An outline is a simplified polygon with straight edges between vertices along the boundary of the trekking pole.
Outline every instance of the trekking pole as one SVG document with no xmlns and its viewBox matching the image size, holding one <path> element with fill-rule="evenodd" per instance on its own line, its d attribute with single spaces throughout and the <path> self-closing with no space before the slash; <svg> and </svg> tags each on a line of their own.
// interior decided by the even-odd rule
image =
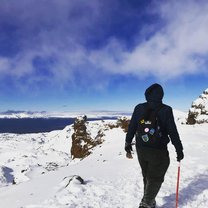
<svg viewBox="0 0 208 208">
<path fill-rule="evenodd" d="M 176 192 L 176 208 L 178 208 L 178 199 L 179 191 L 179 187 L 180 173 L 180 162 L 179 160 L 178 166 L 178 170 L 177 179 Z"/>
</svg>

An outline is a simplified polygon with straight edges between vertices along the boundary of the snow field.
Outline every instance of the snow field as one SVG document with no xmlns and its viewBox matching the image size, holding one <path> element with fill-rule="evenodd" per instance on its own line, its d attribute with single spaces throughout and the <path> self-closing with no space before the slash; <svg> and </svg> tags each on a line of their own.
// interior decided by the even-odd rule
<svg viewBox="0 0 208 208">
<path fill-rule="evenodd" d="M 94 121 L 87 124 L 87 128 L 92 137 L 96 135 L 99 130 L 104 131 L 104 143 L 92 149 L 92 153 L 86 158 L 82 160 L 71 160 L 70 153 L 71 143 L 70 141 L 73 131 L 71 126 L 66 127 L 64 130 L 51 132 L 46 134 L 28 135 L 1 135 L 1 155 L 3 155 L 0 160 L 2 167 L 7 167 L 14 171 L 9 174 L 15 176 L 22 173 L 17 185 L 11 185 L 11 182 L 6 183 L 1 172 L 0 195 L 0 207 L 3 208 L 96 208 L 137 208 L 141 199 L 143 190 L 143 182 L 134 146 L 134 152 L 133 159 L 127 159 L 125 156 L 124 146 L 125 134 L 122 129 L 118 128 L 111 129 L 107 128 L 107 123 L 113 123 L 116 121 Z M 184 148 L 185 157 L 181 164 L 181 174 L 179 200 L 179 208 L 203 208 L 208 207 L 208 170 L 207 166 L 208 162 L 207 152 L 208 144 L 208 125 L 204 124 L 191 126 L 182 125 L 178 122 L 183 120 L 183 115 L 177 113 L 176 118 L 178 128 Z M 177 172 L 176 154 L 173 146 L 169 143 L 169 149 L 171 162 L 162 187 L 158 195 L 157 200 L 158 208 L 170 208 L 175 207 L 175 195 Z M 72 177 L 79 174 L 84 180 L 86 184 L 82 184 Z M 30 167 L 26 172 L 21 173 L 20 170 Z M 22 159 L 22 155 L 26 155 L 27 157 Z M 50 164 L 50 168 L 46 169 L 48 164 Z M 23 179 L 27 176 L 27 180 Z"/>
</svg>

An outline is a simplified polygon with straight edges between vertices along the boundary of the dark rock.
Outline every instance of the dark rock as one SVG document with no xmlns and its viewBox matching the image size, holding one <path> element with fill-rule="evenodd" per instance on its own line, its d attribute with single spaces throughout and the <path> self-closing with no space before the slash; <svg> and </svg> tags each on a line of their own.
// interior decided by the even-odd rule
<svg viewBox="0 0 208 208">
<path fill-rule="evenodd" d="M 122 117 L 118 119 L 117 123 L 118 127 L 122 128 L 125 133 L 127 133 L 128 129 L 128 128 L 130 121 L 127 117 Z"/>
<path fill-rule="evenodd" d="M 82 159 L 89 155 L 91 152 L 90 150 L 97 145 L 101 144 L 102 142 L 102 138 L 104 135 L 102 131 L 100 130 L 95 138 L 93 139 L 87 131 L 86 123 L 87 119 L 86 115 L 82 117 L 80 117 L 76 118 L 73 127 L 74 125 L 74 132 L 72 136 L 72 140 L 71 155 L 73 159 L 78 158 Z"/>
<path fill-rule="evenodd" d="M 82 185 L 86 184 L 83 178 L 78 175 L 72 175 L 74 176 L 66 177 L 62 180 L 67 180 L 68 181 L 66 185 L 65 184 L 65 189 L 68 185 L 69 187 L 69 184 L 73 181 L 77 183 L 77 182 L 81 184 Z"/>
</svg>

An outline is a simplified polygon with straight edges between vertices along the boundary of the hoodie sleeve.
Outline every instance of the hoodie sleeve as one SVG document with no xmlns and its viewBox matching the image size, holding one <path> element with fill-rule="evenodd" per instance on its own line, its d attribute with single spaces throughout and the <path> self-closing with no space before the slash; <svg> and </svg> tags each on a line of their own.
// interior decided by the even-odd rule
<svg viewBox="0 0 208 208">
<path fill-rule="evenodd" d="M 126 143 L 131 143 L 133 139 L 137 129 L 137 114 L 136 116 L 137 112 L 137 106 L 136 106 L 132 115 L 128 129 L 128 131 L 126 135 Z"/>
<path fill-rule="evenodd" d="M 178 132 L 174 119 L 172 108 L 170 108 L 168 114 L 167 129 L 168 134 L 170 137 L 171 141 L 174 146 L 176 150 L 176 152 L 184 150 L 183 149 L 183 148 Z"/>
</svg>

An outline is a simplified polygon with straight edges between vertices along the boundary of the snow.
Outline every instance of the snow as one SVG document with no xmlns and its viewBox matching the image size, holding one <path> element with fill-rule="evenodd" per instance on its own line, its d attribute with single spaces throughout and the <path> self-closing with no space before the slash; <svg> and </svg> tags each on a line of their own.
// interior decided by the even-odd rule
<svg viewBox="0 0 208 208">
<path fill-rule="evenodd" d="M 208 89 L 207 89 L 194 101 L 193 101 L 192 105 L 189 111 L 188 120 L 187 118 L 188 123 L 192 124 L 195 123 L 199 123 L 197 124 L 203 123 L 207 123 L 208 121 Z"/>
<path fill-rule="evenodd" d="M 203 115 L 199 115 L 196 119 L 197 123 L 208 123 L 208 115 L 207 117 L 208 113 L 207 115 L 201 114 Z"/>
<path fill-rule="evenodd" d="M 134 146 L 133 159 L 127 159 L 125 156 L 124 146 L 125 134 L 121 128 L 107 128 L 107 124 L 115 124 L 117 121 L 109 121 L 97 121 L 87 122 L 87 131 L 93 136 L 100 130 L 105 134 L 103 143 L 93 148 L 92 152 L 89 156 L 82 160 L 72 160 L 70 155 L 71 141 L 71 136 L 73 132 L 72 125 L 68 126 L 63 130 L 46 133 L 17 135 L 15 134 L 0 134 L 0 207 L 3 208 L 103 208 L 133 208 L 138 207 L 143 191 L 143 185 L 141 173 Z M 182 125 L 180 121 L 185 118 L 186 114 L 178 111 L 174 111 L 176 123 L 183 143 L 185 157 L 181 164 L 181 174 L 179 200 L 179 208 L 203 208 L 208 207 L 208 159 L 207 155 L 208 141 L 207 137 L 208 133 L 208 124 Z M 174 148 L 170 143 L 169 148 L 171 163 L 165 178 L 165 181 L 157 197 L 157 203 L 159 208 L 168 208 L 175 207 L 175 195 L 177 172 L 178 165 Z M 77 178 L 79 175 L 84 181 L 83 185 Z M 12 185 L 13 181 L 15 181 L 16 185 Z"/>
<path fill-rule="evenodd" d="M 194 106 L 203 107 L 208 105 L 208 102 L 207 95 L 203 94 L 201 96 L 194 101 L 192 105 Z"/>
</svg>

